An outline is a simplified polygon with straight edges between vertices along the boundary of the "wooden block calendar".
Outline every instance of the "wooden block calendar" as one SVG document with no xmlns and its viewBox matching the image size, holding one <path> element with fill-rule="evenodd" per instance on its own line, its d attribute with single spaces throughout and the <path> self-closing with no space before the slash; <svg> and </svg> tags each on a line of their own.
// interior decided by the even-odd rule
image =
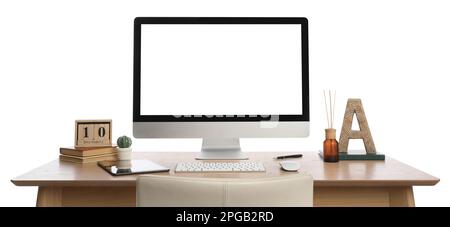
<svg viewBox="0 0 450 227">
<path fill-rule="evenodd" d="M 75 120 L 75 147 L 103 147 L 112 145 L 112 140 L 111 138 L 112 134 L 112 120 Z"/>
</svg>

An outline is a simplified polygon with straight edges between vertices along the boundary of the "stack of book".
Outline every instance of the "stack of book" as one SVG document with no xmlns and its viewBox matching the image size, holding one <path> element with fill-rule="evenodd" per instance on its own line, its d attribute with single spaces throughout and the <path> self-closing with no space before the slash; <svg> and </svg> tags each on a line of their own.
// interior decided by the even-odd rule
<svg viewBox="0 0 450 227">
<path fill-rule="evenodd" d="M 110 146 L 106 147 L 64 147 L 60 148 L 60 154 L 59 158 L 61 161 L 65 161 L 79 163 L 88 163 L 102 161 L 113 161 L 117 160 L 117 152 L 115 146 Z"/>
</svg>

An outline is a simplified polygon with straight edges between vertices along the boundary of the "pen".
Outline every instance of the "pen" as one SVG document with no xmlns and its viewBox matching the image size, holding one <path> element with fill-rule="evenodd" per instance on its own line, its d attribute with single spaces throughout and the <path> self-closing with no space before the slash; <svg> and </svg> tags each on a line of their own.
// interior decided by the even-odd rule
<svg viewBox="0 0 450 227">
<path fill-rule="evenodd" d="M 303 156 L 302 154 L 295 154 L 293 155 L 279 156 L 275 157 L 275 159 L 279 159 L 292 158 L 299 158 Z"/>
</svg>

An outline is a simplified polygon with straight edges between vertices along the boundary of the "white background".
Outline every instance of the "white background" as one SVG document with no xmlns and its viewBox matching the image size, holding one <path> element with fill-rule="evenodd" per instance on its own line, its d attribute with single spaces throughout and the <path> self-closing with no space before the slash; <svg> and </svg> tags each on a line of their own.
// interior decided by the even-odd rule
<svg viewBox="0 0 450 227">
<path fill-rule="evenodd" d="M 35 206 L 36 187 L 15 187 L 9 180 L 58 157 L 58 147 L 73 145 L 74 120 L 88 118 L 113 118 L 113 137 L 132 133 L 132 55 L 133 19 L 137 16 L 306 16 L 309 20 L 310 34 L 311 137 L 302 139 L 242 139 L 242 149 L 249 151 L 261 151 L 282 150 L 286 151 L 315 150 L 321 147 L 324 136 L 322 130 L 326 127 L 322 91 L 325 87 L 337 89 L 336 124 L 341 124 L 347 97 L 361 97 L 378 151 L 441 178 L 441 182 L 435 187 L 415 187 L 416 205 L 421 206 L 450 206 L 450 174 L 450 151 L 448 147 L 449 109 L 450 43 L 450 4 L 445 1 L 376 1 L 372 2 L 354 1 L 266 1 L 262 0 L 186 1 L 110 1 L 24 1 L 0 1 L 0 96 L 1 101 L 0 120 L 1 156 L 2 170 L 0 174 L 0 206 Z M 150 151 L 173 150 L 199 151 L 201 140 L 135 140 L 133 149 Z M 356 148 L 362 144 L 350 144 Z"/>
<path fill-rule="evenodd" d="M 301 25 L 296 24 L 270 25 L 212 25 L 155 25 L 143 24 L 141 35 L 141 115 L 302 115 Z"/>
</svg>

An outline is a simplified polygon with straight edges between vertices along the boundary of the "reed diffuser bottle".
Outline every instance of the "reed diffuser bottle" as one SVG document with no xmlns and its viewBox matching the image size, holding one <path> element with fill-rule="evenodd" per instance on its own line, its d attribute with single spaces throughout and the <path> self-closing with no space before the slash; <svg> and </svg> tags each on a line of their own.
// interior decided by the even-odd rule
<svg viewBox="0 0 450 227">
<path fill-rule="evenodd" d="M 336 130 L 332 128 L 327 128 L 329 129 L 325 129 L 325 139 L 323 143 L 323 158 L 325 162 L 338 162 L 339 160 L 338 146 L 338 142 L 336 139 Z"/>
<path fill-rule="evenodd" d="M 323 160 L 326 162 L 338 162 L 339 160 L 338 142 L 336 139 L 336 129 L 333 128 L 334 120 L 334 112 L 336 93 L 335 91 L 332 99 L 332 95 L 330 90 L 329 92 L 329 105 L 327 105 L 327 99 L 325 91 L 324 90 L 325 108 L 326 106 L 327 121 L 328 127 L 325 131 L 325 139 L 323 143 Z M 328 107 L 330 108 L 328 111 Z"/>
</svg>

